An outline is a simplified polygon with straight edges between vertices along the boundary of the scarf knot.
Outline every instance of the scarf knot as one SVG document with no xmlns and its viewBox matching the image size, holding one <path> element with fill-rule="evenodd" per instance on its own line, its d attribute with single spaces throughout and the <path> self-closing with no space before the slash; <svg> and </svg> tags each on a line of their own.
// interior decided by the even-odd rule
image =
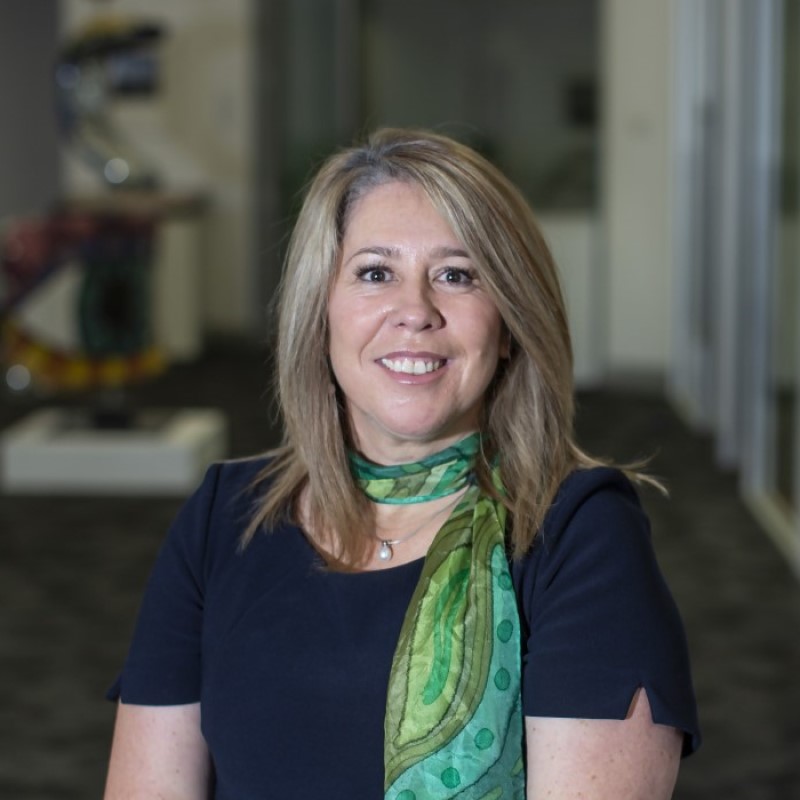
<svg viewBox="0 0 800 800">
<path fill-rule="evenodd" d="M 348 456 L 351 472 L 362 491 L 374 502 L 388 504 L 413 504 L 441 498 L 458 492 L 472 481 L 475 461 L 480 449 L 480 435 L 476 432 L 446 449 L 412 463 L 385 466 L 372 463 L 356 453 L 349 451 Z"/>
</svg>

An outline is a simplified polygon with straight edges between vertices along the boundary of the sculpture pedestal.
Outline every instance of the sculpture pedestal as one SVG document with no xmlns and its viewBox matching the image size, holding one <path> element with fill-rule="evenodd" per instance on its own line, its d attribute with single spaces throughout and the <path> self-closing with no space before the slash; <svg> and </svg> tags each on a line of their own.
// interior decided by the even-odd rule
<svg viewBox="0 0 800 800">
<path fill-rule="evenodd" d="M 196 487 L 209 463 L 225 457 L 227 446 L 227 422 L 223 413 L 213 409 L 150 410 L 138 413 L 135 422 L 130 428 L 106 429 L 92 427 L 87 415 L 79 411 L 59 409 L 44 409 L 33 413 L 0 433 L 0 485 L 5 492 L 35 494 L 109 494 L 186 495 Z"/>
</svg>

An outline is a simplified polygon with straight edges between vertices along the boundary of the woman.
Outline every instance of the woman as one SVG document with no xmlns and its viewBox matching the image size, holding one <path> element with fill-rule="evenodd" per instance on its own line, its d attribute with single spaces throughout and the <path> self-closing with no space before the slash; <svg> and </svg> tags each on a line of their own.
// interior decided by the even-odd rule
<svg viewBox="0 0 800 800">
<path fill-rule="evenodd" d="M 692 752 L 699 740 L 683 630 L 653 556 L 645 517 L 627 477 L 584 454 L 574 442 L 570 339 L 554 265 L 527 205 L 506 179 L 475 152 L 446 138 L 425 132 L 383 130 L 365 145 L 332 156 L 311 184 L 291 241 L 281 299 L 278 354 L 279 394 L 286 430 L 284 447 L 266 457 L 215 465 L 177 518 L 150 578 L 128 661 L 112 696 L 120 698 L 106 797 L 147 797 L 428 798 L 669 798 L 681 753 Z"/>
</svg>

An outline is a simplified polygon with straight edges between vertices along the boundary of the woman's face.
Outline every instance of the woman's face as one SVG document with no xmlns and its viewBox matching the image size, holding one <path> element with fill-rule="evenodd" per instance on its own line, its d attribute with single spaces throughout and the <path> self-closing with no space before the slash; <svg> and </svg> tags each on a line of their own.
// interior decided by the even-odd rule
<svg viewBox="0 0 800 800">
<path fill-rule="evenodd" d="M 340 261 L 329 301 L 329 353 L 334 375 L 344 396 L 352 434 L 359 451 L 377 463 L 402 463 L 435 452 L 477 429 L 484 396 L 507 349 L 500 314 L 482 286 L 475 267 L 465 249 L 422 190 L 414 184 L 392 182 L 373 189 L 354 204 L 345 230 Z"/>
</svg>

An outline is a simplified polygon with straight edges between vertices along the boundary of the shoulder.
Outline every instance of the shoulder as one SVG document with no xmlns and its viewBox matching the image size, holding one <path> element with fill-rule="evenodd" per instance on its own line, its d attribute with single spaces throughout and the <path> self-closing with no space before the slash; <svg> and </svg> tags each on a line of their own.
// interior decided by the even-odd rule
<svg viewBox="0 0 800 800">
<path fill-rule="evenodd" d="M 620 470 L 608 467 L 600 467 L 588 469 L 579 469 L 572 472 L 564 479 L 548 511 L 538 537 L 545 547 L 577 524 L 585 522 L 590 517 L 597 522 L 614 522 L 618 517 L 627 522 L 644 520 L 644 515 L 638 495 L 631 482 Z M 599 530 L 600 526 L 596 524 L 595 529 Z"/>
<path fill-rule="evenodd" d="M 201 509 L 208 515 L 222 514 L 232 509 L 246 506 L 249 510 L 258 493 L 262 474 L 271 461 L 267 455 L 256 457 L 222 461 L 212 463 L 207 469 L 204 476 L 196 489 L 185 503 L 184 509 L 194 507 Z"/>
<path fill-rule="evenodd" d="M 527 610 L 534 617 L 534 606 L 542 599 L 543 594 L 559 586 L 570 591 L 581 585 L 603 585 L 608 592 L 613 587 L 624 588 L 629 598 L 636 594 L 637 587 L 643 590 L 654 581 L 658 584 L 662 581 L 652 546 L 649 521 L 631 481 L 621 471 L 611 468 L 578 469 L 565 478 L 555 497 L 529 553 L 511 568 L 524 605 L 532 604 Z"/>
<path fill-rule="evenodd" d="M 649 542 L 650 532 L 649 522 L 637 492 L 630 480 L 620 470 L 607 467 L 575 470 L 565 478 L 555 496 L 528 555 L 523 561 L 548 562 L 566 557 L 576 548 L 624 550 L 641 541 Z"/>
<path fill-rule="evenodd" d="M 173 521 L 162 551 L 171 549 L 180 553 L 185 560 L 200 564 L 223 553 L 234 553 L 238 545 L 238 538 L 253 512 L 260 475 L 269 462 L 267 457 L 261 456 L 252 458 L 217 462 L 210 464 L 196 489 L 184 502 Z"/>
<path fill-rule="evenodd" d="M 223 497 L 234 497 L 252 492 L 253 488 L 259 483 L 261 475 L 268 466 L 271 460 L 269 455 L 258 456 L 214 462 L 208 468 L 205 476 L 199 488 L 201 492 L 213 486 L 215 493 Z"/>
</svg>

